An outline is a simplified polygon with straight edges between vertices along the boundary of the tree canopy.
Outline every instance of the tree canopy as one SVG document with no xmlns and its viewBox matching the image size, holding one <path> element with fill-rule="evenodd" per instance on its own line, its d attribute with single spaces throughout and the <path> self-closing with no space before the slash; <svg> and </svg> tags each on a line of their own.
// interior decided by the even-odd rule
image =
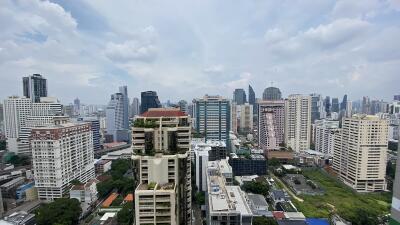
<svg viewBox="0 0 400 225">
<path fill-rule="evenodd" d="M 36 221 L 37 225 L 52 225 L 56 224 L 65 225 L 74 225 L 79 223 L 79 218 L 82 212 L 82 210 L 80 206 L 80 202 L 76 199 L 60 198 L 51 203 L 43 205 L 35 211 L 36 216 Z"/>
<path fill-rule="evenodd" d="M 249 192 L 256 194 L 260 194 L 264 196 L 267 196 L 269 192 L 269 187 L 265 182 L 257 181 L 252 181 L 250 182 L 245 182 L 241 187 L 244 191 Z"/>
<path fill-rule="evenodd" d="M 253 225 L 278 225 L 277 221 L 272 218 L 260 217 L 254 217 L 253 220 Z"/>
</svg>

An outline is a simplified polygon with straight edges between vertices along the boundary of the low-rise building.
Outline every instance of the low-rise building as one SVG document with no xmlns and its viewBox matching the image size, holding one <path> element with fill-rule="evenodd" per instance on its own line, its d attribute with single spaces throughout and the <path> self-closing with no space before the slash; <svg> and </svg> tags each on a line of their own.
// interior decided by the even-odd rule
<svg viewBox="0 0 400 225">
<path fill-rule="evenodd" d="M 250 206 L 253 214 L 255 216 L 260 216 L 273 217 L 272 213 L 273 212 L 269 211 L 269 206 L 263 195 L 258 194 L 254 194 L 248 193 L 249 203 Z"/>
<path fill-rule="evenodd" d="M 101 174 L 106 172 L 110 170 L 111 168 L 112 161 L 110 160 L 103 160 L 102 159 L 98 160 L 95 164 L 95 173 L 97 174 Z"/>
<path fill-rule="evenodd" d="M 16 191 L 16 199 L 20 201 L 31 201 L 36 200 L 38 199 L 37 190 L 37 189 L 34 182 L 30 182 L 30 183 L 25 184 L 18 187 Z"/>
<path fill-rule="evenodd" d="M 233 172 L 234 176 L 256 175 L 262 176 L 267 174 L 267 162 L 264 156 L 262 155 L 256 154 L 252 154 L 247 157 L 240 155 L 239 156 L 233 153 L 232 153 L 229 160 L 229 164 L 231 165 Z"/>
<path fill-rule="evenodd" d="M 22 177 L 18 177 L 16 178 L 11 180 L 5 183 L 0 186 L 0 189 L 2 193 L 3 198 L 15 198 L 16 196 L 16 191 L 19 186 L 23 184 L 25 179 Z"/>
<path fill-rule="evenodd" d="M 248 203 L 248 199 L 246 195 L 239 186 L 232 186 L 227 183 L 226 175 L 228 175 L 226 169 L 227 163 L 219 164 L 223 161 L 214 161 L 209 163 L 209 169 L 207 173 L 207 180 L 208 188 L 206 196 L 206 216 L 208 224 L 218 225 L 227 224 L 236 224 L 251 225 L 252 223 L 253 214 Z"/>
<path fill-rule="evenodd" d="M 87 205 L 90 205 L 97 201 L 97 194 L 98 194 L 96 185 L 100 182 L 96 179 L 92 179 L 87 182 L 88 183 L 83 184 L 73 185 L 70 190 L 70 198 L 74 198 L 78 200 L 78 201 Z"/>
<path fill-rule="evenodd" d="M 31 214 L 23 211 L 19 211 L 14 213 L 9 216 L 3 218 L 3 220 L 0 220 L 0 224 L 9 225 L 35 225 L 36 223 L 34 214 Z"/>
<path fill-rule="evenodd" d="M 281 190 L 274 190 L 270 192 L 269 198 L 270 198 L 272 203 L 273 203 L 275 207 L 277 203 L 280 203 L 290 201 L 290 197 L 285 191 Z"/>
</svg>

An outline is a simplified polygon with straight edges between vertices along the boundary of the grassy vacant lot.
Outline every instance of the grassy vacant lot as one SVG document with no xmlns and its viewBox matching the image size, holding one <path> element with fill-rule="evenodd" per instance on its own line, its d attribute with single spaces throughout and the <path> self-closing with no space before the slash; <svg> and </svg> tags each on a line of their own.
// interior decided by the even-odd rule
<svg viewBox="0 0 400 225">
<path fill-rule="evenodd" d="M 303 172 L 303 174 L 318 184 L 326 191 L 324 195 L 320 196 L 311 196 L 301 195 L 300 197 L 304 199 L 304 202 L 293 201 L 298 210 L 304 213 L 306 217 L 311 217 L 328 218 L 331 211 L 335 211 L 344 218 L 351 221 L 358 217 L 359 209 L 365 210 L 368 214 L 375 215 L 383 215 L 389 213 L 390 209 L 391 193 L 382 193 L 360 194 L 356 193 L 351 189 L 328 175 L 319 170 L 308 170 Z"/>
</svg>

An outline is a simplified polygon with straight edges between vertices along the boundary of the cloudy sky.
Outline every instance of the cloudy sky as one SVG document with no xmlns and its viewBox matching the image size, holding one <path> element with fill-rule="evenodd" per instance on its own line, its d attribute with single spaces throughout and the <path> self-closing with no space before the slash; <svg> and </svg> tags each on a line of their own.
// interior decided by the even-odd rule
<svg viewBox="0 0 400 225">
<path fill-rule="evenodd" d="M 188 100 L 207 94 L 220 94 L 231 98 L 234 88 L 246 88 L 250 83 L 255 90 L 257 97 L 261 96 L 263 89 L 272 83 L 280 88 L 285 96 L 292 93 L 308 94 L 313 92 L 340 97 L 345 93 L 353 100 L 365 95 L 375 98 L 390 100 L 393 94 L 400 94 L 400 0 L 345 0 L 341 1 L 319 0 L 300 1 L 292 0 L 241 0 L 237 1 L 219 0 L 167 0 L 84 0 L 80 1 L 58 0 L 52 1 L 26 0 L 0 0 L 0 99 L 13 94 L 22 95 L 22 77 L 34 73 L 40 73 L 48 79 L 50 95 L 59 97 L 63 103 L 68 103 L 78 96 L 83 103 L 103 104 L 108 102 L 109 95 L 117 91 L 119 85 L 127 85 L 130 97 L 139 96 L 141 91 L 154 90 L 158 92 L 161 101 L 184 99 Z"/>
</svg>

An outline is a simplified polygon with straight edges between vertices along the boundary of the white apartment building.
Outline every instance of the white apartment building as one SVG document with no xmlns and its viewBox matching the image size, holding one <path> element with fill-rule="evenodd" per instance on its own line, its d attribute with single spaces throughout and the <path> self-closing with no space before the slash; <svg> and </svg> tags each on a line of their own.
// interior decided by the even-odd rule
<svg viewBox="0 0 400 225">
<path fill-rule="evenodd" d="M 220 161 L 213 161 L 209 162 L 207 174 L 207 184 L 208 186 L 206 194 L 206 214 L 207 224 L 214 225 L 232 224 L 239 225 L 239 224 L 248 225 L 252 224 L 253 215 L 249 204 L 249 200 L 246 194 L 241 190 L 240 186 L 234 186 L 228 181 L 232 181 L 232 170 L 225 160 Z"/>
<path fill-rule="evenodd" d="M 62 112 L 62 106 L 56 98 L 50 97 L 41 97 L 39 102 L 32 102 L 29 98 L 12 96 L 5 100 L 4 102 L 7 107 L 4 107 L 6 134 L 9 150 L 18 154 L 31 155 L 31 149 L 29 145 L 29 139 L 31 131 L 31 128 L 53 124 L 53 118 Z"/>
<path fill-rule="evenodd" d="M 206 173 L 208 164 L 209 154 L 210 149 L 211 151 L 211 146 L 207 146 L 201 147 L 202 146 L 197 146 L 194 150 L 195 158 L 194 162 L 195 164 L 195 173 L 196 185 L 199 191 L 201 191 L 205 192 L 207 189 Z"/>
<path fill-rule="evenodd" d="M 342 181 L 357 191 L 361 192 L 382 191 L 386 190 L 386 180 L 385 180 L 387 156 L 388 134 L 388 121 L 375 116 L 359 115 L 355 115 L 351 118 L 347 118 L 343 119 L 342 127 L 339 133 L 334 136 L 334 148 L 333 167 Z"/>
<path fill-rule="evenodd" d="M 290 95 L 285 101 L 285 144 L 292 149 L 297 152 L 302 150 L 306 150 L 310 148 L 311 134 L 311 96 L 305 96 L 295 94 L 297 95 Z"/>
<path fill-rule="evenodd" d="M 59 123 L 61 124 L 45 127 L 33 128 L 31 142 L 33 167 L 34 173 L 35 185 L 38 191 L 38 195 L 39 199 L 51 201 L 57 198 L 68 196 L 68 192 L 71 186 L 71 181 L 76 179 L 83 183 L 95 177 L 94 164 L 94 157 L 92 133 L 91 128 L 89 123 L 81 123 L 77 124 L 69 123 Z"/>
<path fill-rule="evenodd" d="M 191 212 L 192 214 L 191 203 L 192 199 L 191 194 L 192 189 L 191 184 L 191 166 L 190 149 L 191 121 L 189 116 L 177 109 L 151 108 L 140 116 L 136 117 L 132 131 L 132 147 L 134 154 L 133 158 L 137 184 L 135 191 L 135 224 L 161 223 L 174 224 L 191 224 L 192 219 Z"/>
<path fill-rule="evenodd" d="M 334 146 L 334 137 L 335 133 L 339 132 L 339 121 L 329 120 L 326 119 L 322 120 L 316 120 L 315 123 L 315 150 L 325 154 L 325 155 L 329 156 L 333 156 Z"/>
</svg>

